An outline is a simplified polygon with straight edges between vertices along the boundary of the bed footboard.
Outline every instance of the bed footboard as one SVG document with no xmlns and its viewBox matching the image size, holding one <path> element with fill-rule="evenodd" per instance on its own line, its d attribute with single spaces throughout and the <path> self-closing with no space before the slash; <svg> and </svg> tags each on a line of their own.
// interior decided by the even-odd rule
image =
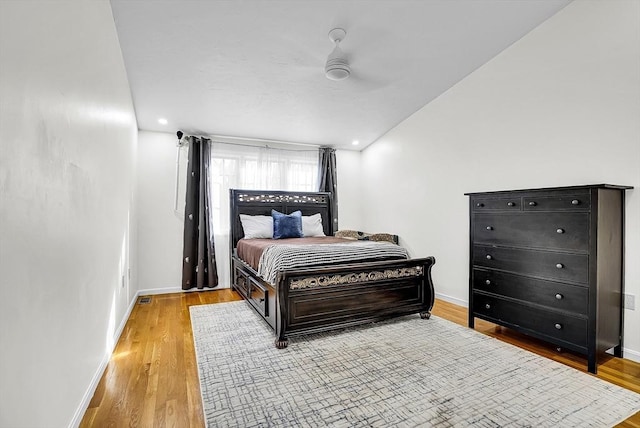
<svg viewBox="0 0 640 428">
<path fill-rule="evenodd" d="M 330 267 L 293 269 L 281 272 L 276 282 L 277 298 L 276 347 L 283 348 L 288 345 L 288 336 L 329 330 L 378 321 L 394 317 L 416 313 L 420 313 L 422 318 L 428 319 L 434 302 L 434 290 L 431 275 L 431 269 L 436 260 L 432 257 L 427 258 L 353 264 Z"/>
</svg>

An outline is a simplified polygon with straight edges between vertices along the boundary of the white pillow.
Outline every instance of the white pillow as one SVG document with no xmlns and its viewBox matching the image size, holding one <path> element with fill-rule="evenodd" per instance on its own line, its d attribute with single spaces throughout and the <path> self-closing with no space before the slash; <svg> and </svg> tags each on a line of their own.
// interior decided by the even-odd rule
<svg viewBox="0 0 640 428">
<path fill-rule="evenodd" d="M 270 216 L 255 216 L 240 214 L 240 218 L 242 225 L 245 239 L 266 238 L 273 238 L 273 218 Z"/>
<path fill-rule="evenodd" d="M 302 216 L 302 223 L 303 237 L 322 237 L 326 236 L 323 229 L 321 213 L 319 213 L 309 216 Z"/>
</svg>

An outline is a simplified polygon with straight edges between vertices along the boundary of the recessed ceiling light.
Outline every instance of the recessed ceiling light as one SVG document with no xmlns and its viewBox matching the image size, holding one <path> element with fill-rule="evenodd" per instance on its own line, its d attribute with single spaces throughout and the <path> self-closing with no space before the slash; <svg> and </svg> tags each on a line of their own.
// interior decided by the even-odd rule
<svg viewBox="0 0 640 428">
<path fill-rule="evenodd" d="M 355 140 L 351 143 L 354 145 L 358 145 L 359 143 L 359 141 L 357 140 Z"/>
<path fill-rule="evenodd" d="M 159 118 L 158 121 L 158 123 L 162 125 L 166 125 L 168 124 L 168 120 L 164 118 Z"/>
</svg>

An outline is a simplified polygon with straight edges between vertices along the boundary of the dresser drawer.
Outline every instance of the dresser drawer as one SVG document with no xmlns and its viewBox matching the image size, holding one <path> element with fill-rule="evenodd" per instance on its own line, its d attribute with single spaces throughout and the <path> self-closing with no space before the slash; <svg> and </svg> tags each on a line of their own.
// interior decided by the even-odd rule
<svg viewBox="0 0 640 428">
<path fill-rule="evenodd" d="M 249 302 L 257 309 L 259 313 L 266 317 L 269 316 L 269 294 L 268 289 L 261 284 L 256 281 L 252 278 L 248 278 L 249 284 Z"/>
<path fill-rule="evenodd" d="M 583 318 L 541 309 L 518 303 L 480 294 L 474 294 L 473 310 L 475 314 L 518 328 L 523 328 L 543 335 L 555 342 L 559 340 L 581 347 L 587 347 L 587 319 Z"/>
<path fill-rule="evenodd" d="M 474 245 L 473 250 L 473 262 L 474 266 L 510 271 L 510 272 L 552 280 L 565 281 L 588 285 L 588 255 L 563 253 L 548 251 L 530 250 Z"/>
<path fill-rule="evenodd" d="M 497 198 L 483 197 L 475 197 L 471 200 L 473 211 L 493 211 L 497 210 L 520 211 L 521 209 L 521 197 L 501 197 Z"/>
<path fill-rule="evenodd" d="M 528 302 L 546 306 L 552 309 L 564 311 L 586 316 L 588 307 L 588 288 L 584 287 L 537 279 L 488 270 L 473 269 L 473 283 L 474 291 L 478 290 L 521 300 Z"/>
<path fill-rule="evenodd" d="M 473 239 L 475 243 L 507 245 L 569 250 L 586 252 L 589 248 L 589 213 L 563 212 L 553 213 L 479 213 L 474 215 Z"/>
<path fill-rule="evenodd" d="M 563 194 L 539 196 L 529 196 L 523 198 L 523 209 L 526 211 L 548 211 L 552 210 L 567 211 L 590 211 L 590 193 L 570 193 L 568 194 Z"/>
</svg>

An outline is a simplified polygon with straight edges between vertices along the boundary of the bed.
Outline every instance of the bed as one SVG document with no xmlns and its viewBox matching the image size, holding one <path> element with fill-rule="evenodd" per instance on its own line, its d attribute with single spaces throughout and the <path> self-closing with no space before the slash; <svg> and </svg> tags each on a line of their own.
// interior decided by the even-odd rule
<svg viewBox="0 0 640 428">
<path fill-rule="evenodd" d="M 289 336 L 319 332 L 379 321 L 394 317 L 418 313 L 424 319 L 428 319 L 434 302 L 434 291 L 431 274 L 431 269 L 436 260 L 432 257 L 410 259 L 395 257 L 369 257 L 346 261 L 282 268 L 269 276 L 272 280 L 266 281 L 264 273 L 260 276 L 253 260 L 245 260 L 241 257 L 250 258 L 242 251 L 243 243 L 253 239 L 243 239 L 245 235 L 240 216 L 270 216 L 273 209 L 286 215 L 300 210 L 303 216 L 320 215 L 323 232 L 328 238 L 334 235 L 332 219 L 330 194 L 322 192 L 297 192 L 245 190 L 231 189 L 230 197 L 231 234 L 230 238 L 232 286 L 271 327 L 276 334 L 275 345 L 280 349 L 287 347 Z"/>
</svg>

